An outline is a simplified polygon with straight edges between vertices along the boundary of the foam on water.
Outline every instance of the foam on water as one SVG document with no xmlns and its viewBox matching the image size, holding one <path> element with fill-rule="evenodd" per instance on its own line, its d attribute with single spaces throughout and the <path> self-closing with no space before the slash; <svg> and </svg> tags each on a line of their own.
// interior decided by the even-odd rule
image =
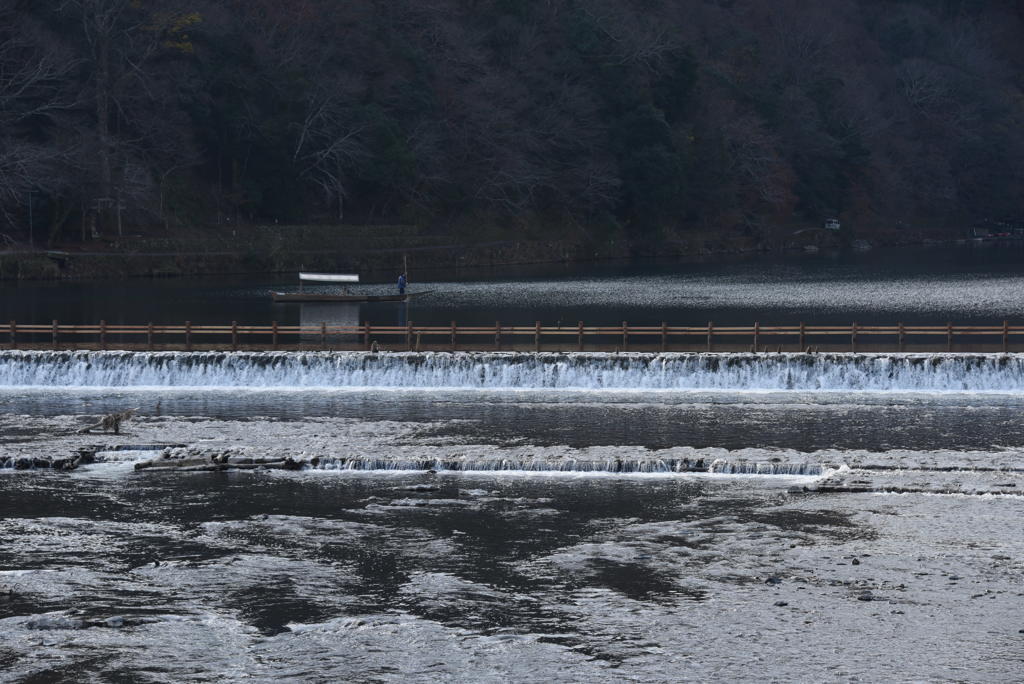
<svg viewBox="0 0 1024 684">
<path fill-rule="evenodd" d="M 364 388 L 527 390 L 811 391 L 992 392 L 1024 393 L 1024 354 L 737 354 L 561 353 L 477 353 L 249 352 L 46 352 L 0 351 L 0 387 L 121 388 L 167 387 L 317 389 Z"/>
</svg>

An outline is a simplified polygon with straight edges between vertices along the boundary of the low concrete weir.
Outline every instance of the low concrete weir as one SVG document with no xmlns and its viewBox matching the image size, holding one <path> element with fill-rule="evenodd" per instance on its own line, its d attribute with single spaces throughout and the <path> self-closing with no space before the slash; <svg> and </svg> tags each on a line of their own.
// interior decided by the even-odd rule
<svg viewBox="0 0 1024 684">
<path fill-rule="evenodd" d="M 136 470 L 164 470 L 193 471 L 266 469 L 271 470 L 307 470 L 464 472 L 599 473 L 630 474 L 652 474 L 693 473 L 758 475 L 819 476 L 825 471 L 821 465 L 808 463 L 726 462 L 719 459 L 710 464 L 703 459 L 610 459 L 605 460 L 480 458 L 472 459 L 429 459 L 317 457 L 306 460 L 296 460 L 289 458 L 243 458 L 200 456 L 173 456 L 162 450 L 100 448 L 86 457 L 0 457 L 0 469 L 29 470 L 73 470 L 80 466 L 95 463 L 133 462 Z"/>
<path fill-rule="evenodd" d="M 502 390 L 669 390 L 786 391 L 1024 392 L 1024 354 L 905 354 L 605 353 L 439 352 L 377 353 L 355 352 L 59 352 L 11 350 L 0 352 L 0 388 L 199 387 L 206 389 L 233 388 L 329 389 L 340 388 L 428 388 Z"/>
<path fill-rule="evenodd" d="M 536 459 L 482 458 L 427 460 L 323 458 L 309 464 L 312 468 L 328 470 L 421 470 L 463 472 L 525 472 L 636 473 L 696 473 L 819 476 L 825 471 L 820 464 L 798 463 L 738 462 L 734 463 L 718 460 L 710 463 L 703 459 L 616 459 L 594 460 L 572 459 Z"/>
<path fill-rule="evenodd" d="M 404 459 L 336 458 L 319 458 L 312 461 L 308 466 L 316 469 L 365 471 L 382 470 L 417 470 L 441 472 L 504 472 L 508 471 L 529 472 L 683 473 L 708 472 L 708 465 L 704 459 L 605 459 L 601 460 L 532 458 L 528 459 L 508 458 Z"/>
</svg>

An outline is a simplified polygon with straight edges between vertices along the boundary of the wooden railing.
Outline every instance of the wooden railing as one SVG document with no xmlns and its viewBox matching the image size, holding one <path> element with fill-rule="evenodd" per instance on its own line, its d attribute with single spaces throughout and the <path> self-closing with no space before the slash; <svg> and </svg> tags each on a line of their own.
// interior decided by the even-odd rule
<svg viewBox="0 0 1024 684">
<path fill-rule="evenodd" d="M 778 325 L 718 326 L 711 322 L 702 326 L 635 326 L 624 322 L 619 326 L 589 326 L 581 322 L 575 325 L 543 326 L 539 321 L 532 325 L 459 325 L 454 321 L 448 325 L 376 325 L 368 323 L 348 326 L 321 324 L 312 326 L 248 325 L 233 322 L 229 325 L 168 325 L 149 323 L 142 325 L 111 324 L 101 320 L 97 325 L 66 325 L 55 320 L 48 324 L 21 324 L 10 320 L 4 347 L 14 349 L 246 350 L 309 349 L 336 350 L 405 350 L 630 351 L 896 351 L 980 351 L 997 352 L 1024 351 L 1024 326 L 998 325 L 858 325 Z"/>
</svg>

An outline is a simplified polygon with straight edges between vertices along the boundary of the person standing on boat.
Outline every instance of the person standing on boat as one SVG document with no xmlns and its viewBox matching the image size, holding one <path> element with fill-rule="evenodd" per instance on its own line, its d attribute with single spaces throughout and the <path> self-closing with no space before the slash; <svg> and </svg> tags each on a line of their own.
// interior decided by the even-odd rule
<svg viewBox="0 0 1024 684">
<path fill-rule="evenodd" d="M 404 295 L 406 290 L 407 280 L 406 274 L 403 272 L 399 277 L 397 283 L 398 291 L 400 295 Z"/>
</svg>

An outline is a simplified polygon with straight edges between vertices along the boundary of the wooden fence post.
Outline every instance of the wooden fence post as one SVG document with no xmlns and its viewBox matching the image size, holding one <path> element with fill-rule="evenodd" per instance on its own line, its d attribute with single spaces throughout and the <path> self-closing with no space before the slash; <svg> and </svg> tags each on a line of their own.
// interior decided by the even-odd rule
<svg viewBox="0 0 1024 684">
<path fill-rule="evenodd" d="M 1003 353 L 1008 353 L 1008 342 L 1009 334 L 1008 325 L 1008 321 L 1004 320 L 1003 324 L 1002 339 L 1002 349 Z"/>
<path fill-rule="evenodd" d="M 494 342 L 496 351 L 500 351 L 501 347 L 501 326 L 500 321 L 496 321 L 495 328 L 495 338 Z"/>
<path fill-rule="evenodd" d="M 905 334 L 904 325 L 901 321 L 898 324 L 898 351 L 901 353 L 905 351 Z"/>
<path fill-rule="evenodd" d="M 535 327 L 535 351 L 540 353 L 541 345 L 541 322 L 536 320 Z"/>
<path fill-rule="evenodd" d="M 413 347 L 412 332 L 412 321 L 408 320 L 406 327 L 406 346 L 408 351 L 412 351 Z"/>
<path fill-rule="evenodd" d="M 106 321 L 101 319 L 99 327 L 100 345 L 101 350 L 106 350 L 107 346 L 106 341 Z"/>
<path fill-rule="evenodd" d="M 713 322 L 709 321 L 707 328 L 707 349 L 708 353 L 713 351 L 713 335 L 714 333 Z"/>
<path fill-rule="evenodd" d="M 327 343 L 326 322 L 321 321 L 321 326 L 320 335 L 321 345 L 321 350 L 327 350 Z"/>
<path fill-rule="evenodd" d="M 279 332 L 278 327 L 278 323 L 276 320 L 272 322 L 272 347 L 274 351 L 278 350 L 279 343 L 278 342 L 278 338 Z"/>
<path fill-rule="evenodd" d="M 754 328 L 753 341 L 754 353 L 759 353 L 759 343 L 760 329 L 759 322 L 754 322 Z"/>
<path fill-rule="evenodd" d="M 661 324 L 661 352 L 667 352 L 667 324 L 664 320 Z"/>
<path fill-rule="evenodd" d="M 154 330 L 153 322 L 149 322 L 147 326 L 147 347 L 151 352 L 154 348 L 153 336 Z"/>
<path fill-rule="evenodd" d="M 578 351 L 581 352 L 584 350 L 584 325 L 583 321 L 579 321 L 577 328 L 577 335 Z"/>
<path fill-rule="evenodd" d="M 58 330 L 59 324 L 55 318 L 52 322 L 52 343 L 55 350 L 58 348 Z"/>
<path fill-rule="evenodd" d="M 238 328 L 237 321 L 232 321 L 231 327 L 232 345 L 232 350 L 237 352 L 238 346 Z"/>
<path fill-rule="evenodd" d="M 455 321 L 451 321 L 451 351 L 456 351 L 457 346 L 456 341 L 457 327 Z"/>
<path fill-rule="evenodd" d="M 16 337 L 17 331 L 17 325 L 15 320 L 11 320 L 9 326 L 10 324 L 10 349 L 17 349 L 17 341 Z"/>
<path fill-rule="evenodd" d="M 953 344 L 953 325 L 951 322 L 947 322 L 947 352 L 952 352 Z"/>
<path fill-rule="evenodd" d="M 628 334 L 629 336 L 628 327 L 628 323 L 625 321 L 623 321 L 622 326 L 622 348 L 623 352 L 628 351 Z"/>
<path fill-rule="evenodd" d="M 421 342 L 422 332 L 417 332 L 415 339 L 415 351 L 420 353 L 421 349 Z"/>
<path fill-rule="evenodd" d="M 856 353 L 857 337 L 857 325 L 855 321 L 851 325 L 851 352 Z"/>
<path fill-rule="evenodd" d="M 191 322 L 186 320 L 185 325 L 185 330 L 186 350 L 190 352 L 192 351 L 191 332 Z"/>
<path fill-rule="evenodd" d="M 805 324 L 802 322 L 800 322 L 799 327 L 799 348 L 801 353 L 804 353 L 806 351 L 805 336 Z"/>
</svg>

